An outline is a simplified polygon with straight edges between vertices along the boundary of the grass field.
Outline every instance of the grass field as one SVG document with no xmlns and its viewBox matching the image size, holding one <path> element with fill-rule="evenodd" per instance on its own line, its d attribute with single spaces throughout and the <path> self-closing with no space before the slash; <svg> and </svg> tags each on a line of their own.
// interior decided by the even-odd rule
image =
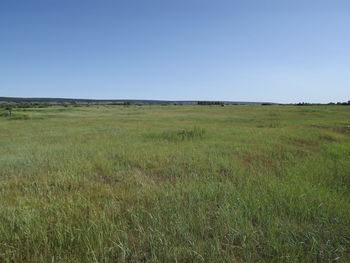
<svg viewBox="0 0 350 263">
<path fill-rule="evenodd" d="M 87 107 L 59 107 L 24 109 L 15 109 L 11 116 L 0 109 L 0 262 L 247 262 L 350 262 L 350 106 L 225 106 L 91 106 Z"/>
</svg>

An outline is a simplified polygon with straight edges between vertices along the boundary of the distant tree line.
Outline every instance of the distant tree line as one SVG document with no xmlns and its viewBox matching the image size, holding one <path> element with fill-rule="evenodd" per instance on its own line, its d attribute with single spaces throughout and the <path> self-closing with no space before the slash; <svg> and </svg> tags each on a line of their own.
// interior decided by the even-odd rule
<svg viewBox="0 0 350 263">
<path fill-rule="evenodd" d="M 12 108 L 45 108 L 50 106 L 54 106 L 52 104 L 42 103 L 3 103 L 5 104 L 0 104 L 0 108 L 5 108 L 5 109 L 9 107 Z"/>
<path fill-rule="evenodd" d="M 299 106 L 306 106 L 319 105 L 323 105 L 325 104 L 317 103 L 312 103 L 300 102 L 294 105 Z M 335 102 L 330 102 L 326 105 L 350 105 L 350 100 L 346 102 L 340 102 L 334 103 Z"/>
<path fill-rule="evenodd" d="M 337 102 L 336 104 L 339 105 L 350 105 L 350 100 L 347 102 Z M 329 104 L 335 104 L 335 103 L 330 102 Z"/>
<path fill-rule="evenodd" d="M 216 101 L 198 101 L 197 104 L 200 105 L 224 105 L 224 102 Z"/>
</svg>

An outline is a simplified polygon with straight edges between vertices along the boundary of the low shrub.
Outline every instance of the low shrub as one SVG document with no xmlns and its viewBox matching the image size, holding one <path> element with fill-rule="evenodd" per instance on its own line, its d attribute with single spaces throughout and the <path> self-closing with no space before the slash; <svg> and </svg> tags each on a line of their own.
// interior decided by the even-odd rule
<svg viewBox="0 0 350 263">
<path fill-rule="evenodd" d="M 0 113 L 0 117 L 10 117 L 11 116 L 9 112 L 5 111 L 7 112 L 4 112 Z"/>
</svg>

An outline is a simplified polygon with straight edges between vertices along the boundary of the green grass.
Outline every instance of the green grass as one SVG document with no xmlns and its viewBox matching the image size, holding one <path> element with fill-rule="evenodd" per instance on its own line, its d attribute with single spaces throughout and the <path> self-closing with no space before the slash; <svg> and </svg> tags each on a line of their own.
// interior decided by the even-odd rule
<svg viewBox="0 0 350 263">
<path fill-rule="evenodd" d="M 57 107 L 13 110 L 11 117 L 0 111 L 0 262 L 241 262 L 350 262 L 350 106 L 314 106 L 306 107 L 284 106 L 128 106 L 91 106 L 87 107 Z"/>
</svg>

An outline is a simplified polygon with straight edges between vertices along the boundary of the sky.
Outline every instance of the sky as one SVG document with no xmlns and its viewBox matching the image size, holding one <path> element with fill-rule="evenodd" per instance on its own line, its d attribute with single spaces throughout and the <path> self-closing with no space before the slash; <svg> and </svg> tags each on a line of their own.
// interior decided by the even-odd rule
<svg viewBox="0 0 350 263">
<path fill-rule="evenodd" d="M 0 0 L 0 96 L 25 97 L 48 97 L 110 99 L 218 100 L 272 102 L 288 103 L 299 102 L 333 102 L 350 100 L 350 0 L 151 0 Z"/>
</svg>

